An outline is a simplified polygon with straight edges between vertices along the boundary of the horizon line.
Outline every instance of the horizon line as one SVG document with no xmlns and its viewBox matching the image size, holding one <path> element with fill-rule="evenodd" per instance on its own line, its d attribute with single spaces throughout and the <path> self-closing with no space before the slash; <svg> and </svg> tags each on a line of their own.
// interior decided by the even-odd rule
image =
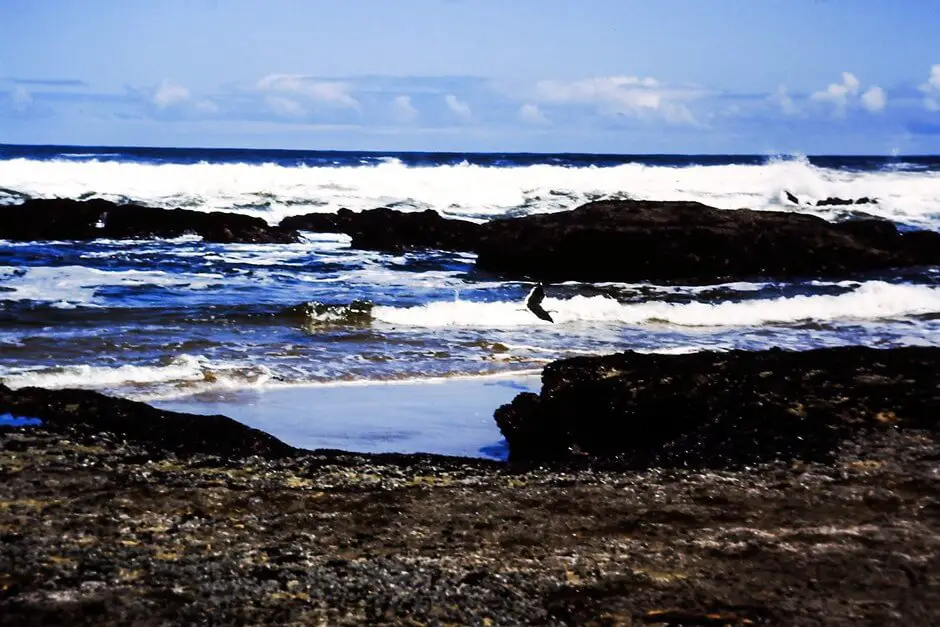
<svg viewBox="0 0 940 627">
<path fill-rule="evenodd" d="M 517 155 L 521 156 L 544 155 L 620 157 L 782 157 L 830 158 L 834 157 L 851 158 L 940 158 L 939 153 L 905 153 L 901 154 L 857 153 L 816 153 L 810 154 L 797 151 L 777 152 L 697 152 L 693 153 L 667 152 L 632 153 L 561 151 L 431 150 L 371 150 L 300 148 L 267 148 L 228 146 L 167 146 L 131 144 L 123 145 L 71 144 L 25 144 L 0 142 L 0 148 L 20 148 L 47 149 L 76 148 L 86 150 L 160 150 L 183 151 L 201 150 L 212 151 L 243 151 L 301 153 L 328 153 L 384 155 L 396 154 L 407 155 Z"/>
</svg>

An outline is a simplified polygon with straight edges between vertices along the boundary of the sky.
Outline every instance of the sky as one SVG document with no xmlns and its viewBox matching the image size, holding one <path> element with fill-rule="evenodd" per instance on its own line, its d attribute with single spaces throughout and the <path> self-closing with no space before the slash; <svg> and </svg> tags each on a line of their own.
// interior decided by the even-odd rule
<svg viewBox="0 0 940 627">
<path fill-rule="evenodd" d="M 926 0 L 470 0 L 43 0 L 3 0 L 0 4 L 0 143 L 126 146 L 226 147 L 398 151 L 466 151 L 663 153 L 940 154 L 940 60 L 936 4 Z"/>
</svg>

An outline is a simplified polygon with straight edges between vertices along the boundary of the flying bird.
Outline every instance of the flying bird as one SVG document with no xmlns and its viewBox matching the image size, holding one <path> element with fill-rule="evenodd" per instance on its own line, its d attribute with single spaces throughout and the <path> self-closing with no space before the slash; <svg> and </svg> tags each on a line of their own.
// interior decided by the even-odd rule
<svg viewBox="0 0 940 627">
<path fill-rule="evenodd" d="M 529 293 L 526 299 L 526 307 L 534 313 L 539 318 L 553 323 L 554 321 L 550 315 L 541 305 L 542 302 L 545 296 L 543 286 L 540 281 Z"/>
</svg>

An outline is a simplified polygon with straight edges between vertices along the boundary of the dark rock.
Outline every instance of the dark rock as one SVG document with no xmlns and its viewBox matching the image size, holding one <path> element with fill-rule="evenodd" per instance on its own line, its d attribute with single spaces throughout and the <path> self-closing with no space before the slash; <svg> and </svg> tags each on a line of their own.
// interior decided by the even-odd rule
<svg viewBox="0 0 940 627">
<path fill-rule="evenodd" d="M 541 395 L 521 394 L 495 412 L 496 421 L 510 447 L 510 461 L 568 460 L 578 453 L 601 458 L 615 458 L 628 467 L 737 467 L 777 460 L 830 461 L 841 441 L 859 431 L 903 427 L 940 431 L 940 393 L 936 385 L 936 373 L 940 367 L 940 348 L 915 347 L 881 350 L 859 347 L 842 347 L 794 353 L 777 349 L 759 352 L 704 352 L 686 355 L 647 355 L 628 352 L 607 356 L 574 358 L 554 362 L 543 370 Z"/>
<path fill-rule="evenodd" d="M 843 233 L 847 234 L 868 246 L 884 250 L 890 250 L 896 248 L 904 248 L 903 237 L 898 231 L 894 223 L 884 219 L 854 219 L 837 223 L 833 226 Z"/>
<path fill-rule="evenodd" d="M 877 200 L 869 197 L 863 197 L 856 199 L 845 199 L 837 197 L 828 197 L 828 198 L 816 201 L 816 206 L 840 206 L 856 204 L 873 204 L 877 202 Z"/>
<path fill-rule="evenodd" d="M 785 193 L 787 200 L 795 204 L 799 205 L 801 203 L 800 202 L 797 196 L 788 191 L 785 191 Z"/>
<path fill-rule="evenodd" d="M 909 237 L 890 237 L 891 223 L 852 225 L 834 224 L 814 216 L 790 213 L 716 209 L 694 202 L 619 201 L 592 202 L 572 211 L 492 221 L 482 233 L 477 249 L 479 269 L 547 281 L 624 281 L 657 280 L 710 281 L 760 277 L 783 278 L 837 276 L 892 267 L 940 263 L 940 233 L 919 233 L 916 246 Z"/>
<path fill-rule="evenodd" d="M 389 251 L 400 251 L 415 248 L 428 248 L 444 250 L 472 251 L 485 226 L 468 221 L 443 218 L 433 210 L 418 212 L 403 212 L 385 207 L 356 213 L 342 208 L 335 214 L 309 214 L 285 218 L 280 224 L 281 228 L 321 232 L 341 232 L 352 236 L 351 245 L 355 248 Z"/>
<path fill-rule="evenodd" d="M 0 238 L 19 241 L 55 240 L 89 240 L 99 238 L 119 239 L 160 237 L 169 238 L 192 234 L 202 236 L 205 241 L 224 243 L 289 243 L 297 240 L 297 233 L 281 227 L 272 227 L 260 218 L 240 214 L 223 212 L 204 212 L 181 209 L 170 210 L 131 204 L 120 205 L 101 199 L 82 201 L 67 199 L 29 199 L 22 204 L 0 208 Z"/>
<path fill-rule="evenodd" d="M 14 390 L 0 384 L 0 412 L 42 419 L 42 428 L 65 432 L 78 437 L 96 437 L 99 432 L 107 432 L 157 451 L 179 455 L 204 454 L 226 456 L 241 456 L 258 455 L 266 457 L 276 457 L 293 454 L 295 450 L 274 437 L 221 415 L 206 416 L 164 411 L 143 403 L 107 396 L 93 391 L 79 390 L 50 390 L 39 388 L 26 388 Z"/>
</svg>

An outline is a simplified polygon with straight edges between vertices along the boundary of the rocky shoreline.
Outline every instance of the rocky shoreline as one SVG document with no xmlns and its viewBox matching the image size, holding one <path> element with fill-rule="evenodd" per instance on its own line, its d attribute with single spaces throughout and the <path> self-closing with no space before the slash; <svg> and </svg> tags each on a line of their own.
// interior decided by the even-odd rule
<svg viewBox="0 0 940 627">
<path fill-rule="evenodd" d="M 776 460 L 691 468 L 569 453 L 549 461 L 500 463 L 422 455 L 356 455 L 333 451 L 299 451 L 226 418 L 176 414 L 90 392 L 0 388 L 0 414 L 42 418 L 41 426 L 0 428 L 0 624 L 348 624 L 783 625 L 930 624 L 940 611 L 940 448 L 937 441 L 936 370 L 914 371 L 935 355 L 874 350 L 854 408 L 884 398 L 883 419 L 861 420 L 849 410 L 844 418 L 857 427 L 839 432 L 820 457 L 797 448 Z M 856 366 L 843 355 L 820 360 L 816 375 L 775 355 L 766 358 L 780 404 L 799 393 L 809 419 L 819 421 L 847 391 L 837 363 L 847 372 Z M 612 356 L 573 364 L 560 362 L 545 373 L 545 395 L 557 394 L 559 381 L 592 381 L 591 367 L 651 366 Z M 732 355 L 721 368 L 712 360 L 696 366 L 703 377 L 718 370 L 736 376 Z M 762 448 L 762 431 L 749 433 Z M 913 406 L 925 409 L 914 421 Z"/>
<path fill-rule="evenodd" d="M 723 210 L 692 202 L 616 200 L 592 202 L 569 211 L 499 219 L 483 223 L 445 218 L 433 211 L 403 212 L 385 207 L 356 213 L 343 208 L 335 213 L 317 213 L 288 217 L 275 227 L 256 217 L 232 213 L 120 205 L 104 200 L 32 199 L 0 210 L 0 239 L 21 241 L 159 237 L 170 238 L 193 234 L 211 242 L 282 243 L 298 242 L 301 231 L 349 234 L 352 247 L 398 253 L 416 249 L 440 249 L 477 253 L 477 268 L 509 277 L 554 281 L 619 281 L 708 282 L 768 278 L 843 277 L 882 270 L 940 264 L 940 233 L 929 231 L 901 231 L 889 220 L 862 218 L 833 223 L 811 215 L 773 211 Z M 824 204 L 847 204 L 839 199 L 826 199 Z"/>
</svg>

